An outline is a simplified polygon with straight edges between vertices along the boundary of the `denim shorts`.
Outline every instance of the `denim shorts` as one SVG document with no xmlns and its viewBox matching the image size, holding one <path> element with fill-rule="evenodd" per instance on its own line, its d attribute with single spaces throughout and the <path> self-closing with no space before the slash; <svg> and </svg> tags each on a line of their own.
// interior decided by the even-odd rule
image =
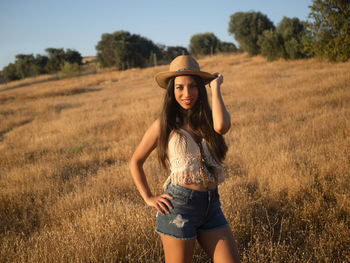
<svg viewBox="0 0 350 263">
<path fill-rule="evenodd" d="M 196 238 L 198 232 L 210 231 L 229 225 L 223 214 L 220 203 L 218 189 L 205 191 L 198 191 L 186 188 L 181 186 L 169 184 L 165 192 L 171 195 L 174 199 L 169 200 L 173 208 L 171 209 L 169 214 L 162 215 L 161 213 L 157 212 L 156 221 L 156 232 L 165 235 L 184 240 Z"/>
</svg>

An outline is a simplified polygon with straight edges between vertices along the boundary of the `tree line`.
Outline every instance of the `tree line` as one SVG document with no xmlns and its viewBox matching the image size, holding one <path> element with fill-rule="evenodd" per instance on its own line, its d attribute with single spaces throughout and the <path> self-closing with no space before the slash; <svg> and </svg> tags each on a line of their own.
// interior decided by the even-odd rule
<svg viewBox="0 0 350 263">
<path fill-rule="evenodd" d="M 115 67 L 120 70 L 123 70 L 136 67 L 143 67 L 152 66 L 160 64 L 167 64 L 178 55 L 189 54 L 196 56 L 215 54 L 219 52 L 235 52 L 237 49 L 233 43 L 222 42 L 212 33 L 197 34 L 191 37 L 189 51 L 185 47 L 179 46 L 174 46 L 156 45 L 150 40 L 144 37 L 124 31 L 117 31 L 111 34 L 107 33 L 103 34 L 101 39 L 96 46 L 97 54 L 97 62 L 100 67 Z"/>
<path fill-rule="evenodd" d="M 233 35 L 242 49 L 252 56 L 260 54 L 271 61 L 279 58 L 290 59 L 295 59 L 313 57 L 332 62 L 342 62 L 347 61 L 350 57 L 350 1 L 346 0 L 313 0 L 313 4 L 310 6 L 311 10 L 309 14 L 310 21 L 301 21 L 297 18 L 292 18 L 284 17 L 276 28 L 267 16 L 259 12 L 237 12 L 230 17 L 229 28 L 229 33 Z"/>
<path fill-rule="evenodd" d="M 142 36 L 125 31 L 117 31 L 113 33 L 104 33 L 96 46 L 97 56 L 97 66 L 102 68 L 113 67 L 122 70 L 137 67 L 145 67 L 168 63 L 177 56 L 183 54 L 190 54 L 196 57 L 224 52 L 233 52 L 242 51 L 247 52 L 250 56 L 261 55 L 265 57 L 270 61 L 281 58 L 288 59 L 295 59 L 315 57 L 333 62 L 347 61 L 350 57 L 350 2 L 346 0 L 314 0 L 310 6 L 309 21 L 301 21 L 297 18 L 284 17 L 276 27 L 266 15 L 259 12 L 236 12 L 230 16 L 228 32 L 232 34 L 239 45 L 239 49 L 232 43 L 222 42 L 211 32 L 196 34 L 191 37 L 188 51 L 185 47 L 175 46 L 156 45 L 150 40 Z M 28 55 L 20 54 L 16 56 L 16 61 L 3 68 L 3 75 L 6 82 L 47 73 L 53 73 L 63 70 L 71 70 L 72 65 L 79 67 L 82 63 L 82 56 L 76 50 L 48 48 L 46 49 L 47 55 Z"/>
<path fill-rule="evenodd" d="M 47 55 L 42 55 L 38 54 L 35 56 L 32 54 L 20 54 L 16 55 L 14 63 L 10 63 L 4 67 L 2 73 L 6 82 L 22 79 L 29 77 L 36 76 L 43 74 L 52 73 L 56 73 L 61 70 L 64 70 L 69 65 L 73 67 L 82 65 L 82 58 L 81 54 L 77 51 L 69 49 L 65 50 L 62 48 L 48 48 L 44 50 L 47 52 Z"/>
<path fill-rule="evenodd" d="M 190 52 L 184 47 L 180 46 L 167 46 L 160 44 L 156 45 L 150 40 L 142 36 L 121 30 L 113 33 L 106 33 L 102 34 L 101 39 L 96 46 L 97 53 L 96 58 L 97 67 L 102 68 L 114 67 L 120 70 L 124 70 L 137 67 L 145 67 L 169 63 L 173 59 L 179 55 L 186 55 L 191 54 L 195 56 L 214 54 L 221 52 L 235 52 L 237 49 L 233 43 L 222 42 L 212 33 L 197 34 L 191 37 Z M 80 53 L 74 50 L 68 49 L 66 51 L 62 48 L 58 49 L 52 48 L 46 48 L 47 55 L 43 55 L 23 54 L 16 55 L 16 59 L 14 63 L 10 63 L 4 67 L 2 73 L 6 82 L 16 80 L 48 73 L 56 73 L 62 71 L 69 71 L 71 67 L 82 65 L 82 57 Z"/>
</svg>

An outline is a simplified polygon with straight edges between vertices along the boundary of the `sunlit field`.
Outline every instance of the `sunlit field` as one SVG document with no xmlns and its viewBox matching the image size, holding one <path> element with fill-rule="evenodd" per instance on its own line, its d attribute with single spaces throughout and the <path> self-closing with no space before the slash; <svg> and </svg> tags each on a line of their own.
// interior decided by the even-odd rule
<svg viewBox="0 0 350 263">
<path fill-rule="evenodd" d="M 0 262 L 162 262 L 164 258 L 160 240 L 154 231 L 156 210 L 145 205 L 133 184 L 128 167 L 129 160 L 147 127 L 159 116 L 164 90 L 157 87 L 153 77 L 157 72 L 167 70 L 168 65 L 144 69 L 134 69 L 120 72 L 112 70 L 58 80 L 55 76 L 46 76 L 0 85 Z M 223 209 L 237 241 L 242 262 L 350 262 L 350 62 L 335 64 L 306 60 L 268 62 L 261 57 L 250 58 L 245 54 L 208 57 L 199 60 L 202 69 L 209 72 L 220 72 L 224 75 L 223 96 L 232 120 L 231 130 L 224 136 L 229 148 L 225 162 L 226 180 L 219 188 Z M 160 193 L 168 172 L 162 169 L 156 160 L 156 154 L 152 153 L 145 165 L 149 183 L 154 193 Z M 197 244 L 193 262 L 211 262 Z"/>
</svg>

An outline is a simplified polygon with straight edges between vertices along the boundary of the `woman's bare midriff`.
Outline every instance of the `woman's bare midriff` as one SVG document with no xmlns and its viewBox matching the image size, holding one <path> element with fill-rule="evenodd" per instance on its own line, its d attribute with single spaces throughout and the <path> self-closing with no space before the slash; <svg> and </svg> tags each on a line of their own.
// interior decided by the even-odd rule
<svg viewBox="0 0 350 263">
<path fill-rule="evenodd" d="M 180 186 L 190 189 L 198 191 L 203 191 L 212 190 L 217 188 L 217 183 L 211 182 L 210 183 L 209 181 L 207 189 L 203 184 L 179 184 Z"/>
</svg>

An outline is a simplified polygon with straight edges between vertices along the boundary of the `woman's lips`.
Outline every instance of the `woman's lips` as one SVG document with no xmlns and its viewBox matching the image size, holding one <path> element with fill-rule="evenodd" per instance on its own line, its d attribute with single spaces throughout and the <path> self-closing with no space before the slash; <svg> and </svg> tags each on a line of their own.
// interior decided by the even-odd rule
<svg viewBox="0 0 350 263">
<path fill-rule="evenodd" d="M 192 99 L 183 99 L 182 102 L 187 105 L 190 105 L 192 103 Z"/>
</svg>

